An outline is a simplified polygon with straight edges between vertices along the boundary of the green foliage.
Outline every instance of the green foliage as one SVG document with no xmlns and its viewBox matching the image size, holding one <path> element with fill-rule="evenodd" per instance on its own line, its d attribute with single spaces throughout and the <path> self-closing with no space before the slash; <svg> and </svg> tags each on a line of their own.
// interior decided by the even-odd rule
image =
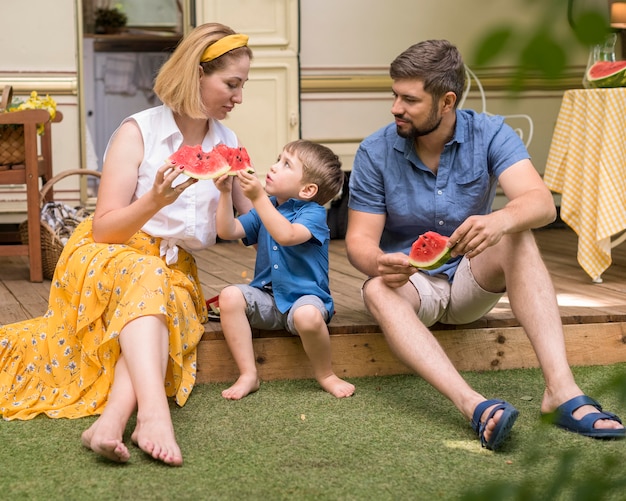
<svg viewBox="0 0 626 501">
<path fill-rule="evenodd" d="M 549 78 L 555 78 L 559 76 L 565 68 L 567 63 L 567 52 L 551 35 L 549 31 L 544 29 L 533 34 L 521 52 L 521 66 L 530 71 L 537 70 L 545 76 Z"/>
<path fill-rule="evenodd" d="M 100 8 L 95 10 L 95 23 L 96 29 L 104 29 L 102 30 L 120 28 L 125 26 L 127 22 L 127 15 L 116 7 L 111 8 Z"/>
<path fill-rule="evenodd" d="M 607 19 L 601 12 L 594 10 L 582 12 L 576 21 L 572 20 L 574 33 L 581 44 L 589 46 L 596 44 L 601 43 L 607 35 L 608 29 Z"/>
<path fill-rule="evenodd" d="M 488 499 L 492 501 L 552 501 L 556 499 L 570 499 L 574 501 L 598 501 L 604 499 L 618 499 L 626 484 L 626 480 L 622 474 L 622 464 L 621 455 L 611 454 L 600 458 L 599 462 L 593 469 L 580 458 L 580 453 L 574 450 L 564 451 L 554 473 L 546 479 L 538 482 L 534 479 L 526 478 L 517 483 L 501 481 L 487 485 L 485 488 L 470 492 L 462 496 L 461 501 L 482 501 Z"/>
<path fill-rule="evenodd" d="M 538 13 L 538 19 L 530 26 L 524 26 L 511 21 L 495 27 L 478 40 L 470 64 L 474 67 L 486 66 L 494 63 L 503 55 L 513 55 L 517 70 L 511 83 L 512 90 L 520 90 L 526 78 L 538 76 L 548 79 L 558 79 L 564 72 L 568 64 L 568 54 L 574 44 L 586 47 L 603 42 L 609 30 L 607 14 L 598 8 L 588 8 L 575 15 L 574 0 L 520 0 L 522 9 L 533 7 Z M 562 33 L 555 29 L 555 19 L 567 19 L 570 29 Z"/>
<path fill-rule="evenodd" d="M 487 64 L 493 59 L 500 55 L 507 46 L 514 36 L 515 30 L 514 26 L 506 25 L 508 26 L 500 26 L 487 33 L 483 39 L 479 41 L 473 60 L 473 66 L 482 66 Z"/>
</svg>

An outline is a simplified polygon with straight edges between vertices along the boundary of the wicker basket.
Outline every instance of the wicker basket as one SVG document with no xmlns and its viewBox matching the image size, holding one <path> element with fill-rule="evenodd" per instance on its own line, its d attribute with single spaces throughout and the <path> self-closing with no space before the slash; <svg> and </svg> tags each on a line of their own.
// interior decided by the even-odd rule
<svg viewBox="0 0 626 501">
<path fill-rule="evenodd" d="M 59 235 L 49 224 L 40 219 L 43 276 L 47 279 L 52 279 L 58 261 L 64 247 L 64 244 Z M 40 202 L 43 207 L 46 195 L 50 190 L 54 184 L 62 179 L 71 175 L 91 175 L 99 178 L 102 174 L 97 171 L 85 169 L 65 170 L 52 178 L 42 186 L 40 193 Z M 21 240 L 23 244 L 28 245 L 28 221 L 24 221 L 19 227 Z"/>
<path fill-rule="evenodd" d="M 0 165 L 7 165 L 20 164 L 24 163 L 25 159 L 24 126 L 20 125 L 4 124 L 0 126 Z M 12 86 L 8 85 L 3 88 L 2 99 L 0 106 L 0 112 L 4 113 L 12 101 Z"/>
</svg>

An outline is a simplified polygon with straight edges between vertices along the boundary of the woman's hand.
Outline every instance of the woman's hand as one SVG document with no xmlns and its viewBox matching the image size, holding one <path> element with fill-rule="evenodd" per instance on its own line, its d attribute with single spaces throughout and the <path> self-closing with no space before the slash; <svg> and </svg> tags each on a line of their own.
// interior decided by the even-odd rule
<svg viewBox="0 0 626 501">
<path fill-rule="evenodd" d="M 152 189 L 154 198 L 160 207 L 166 206 L 174 202 L 186 188 L 199 181 L 194 178 L 190 178 L 180 184 L 174 185 L 175 181 L 182 172 L 183 167 L 166 163 L 157 171 Z"/>
</svg>

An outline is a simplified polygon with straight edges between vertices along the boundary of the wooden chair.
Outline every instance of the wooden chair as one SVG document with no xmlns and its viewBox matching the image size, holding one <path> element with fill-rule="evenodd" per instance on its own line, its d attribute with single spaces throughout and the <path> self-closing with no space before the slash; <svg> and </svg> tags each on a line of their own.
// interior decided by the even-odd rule
<svg viewBox="0 0 626 501">
<path fill-rule="evenodd" d="M 34 109 L 0 114 L 0 124 L 15 124 L 24 126 L 24 135 L 25 157 L 24 163 L 19 165 L 0 166 L 0 185 L 24 184 L 26 188 L 26 197 L 29 245 L 17 244 L 0 245 L 0 256 L 12 256 L 29 255 L 30 277 L 31 282 L 43 282 L 41 244 L 40 219 L 41 204 L 39 179 L 42 178 L 42 184 L 52 178 L 52 157 L 51 122 L 61 122 L 63 115 L 58 110 L 53 121 L 46 109 Z M 44 124 L 44 133 L 38 137 L 37 130 L 37 124 Z M 53 195 L 50 191 L 46 198 L 52 201 Z"/>
</svg>

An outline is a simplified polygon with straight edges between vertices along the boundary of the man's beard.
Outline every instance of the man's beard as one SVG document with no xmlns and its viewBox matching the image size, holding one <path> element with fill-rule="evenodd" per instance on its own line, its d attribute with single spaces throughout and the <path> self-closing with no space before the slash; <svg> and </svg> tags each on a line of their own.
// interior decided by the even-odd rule
<svg viewBox="0 0 626 501">
<path fill-rule="evenodd" d="M 399 127 L 397 127 L 397 134 L 401 137 L 414 140 L 418 137 L 425 136 L 433 132 L 438 129 L 442 121 L 442 117 L 437 115 L 436 107 L 432 107 L 431 112 L 427 120 L 426 124 L 422 127 L 418 128 L 413 124 L 411 122 L 411 127 L 408 131 L 404 131 Z"/>
</svg>

